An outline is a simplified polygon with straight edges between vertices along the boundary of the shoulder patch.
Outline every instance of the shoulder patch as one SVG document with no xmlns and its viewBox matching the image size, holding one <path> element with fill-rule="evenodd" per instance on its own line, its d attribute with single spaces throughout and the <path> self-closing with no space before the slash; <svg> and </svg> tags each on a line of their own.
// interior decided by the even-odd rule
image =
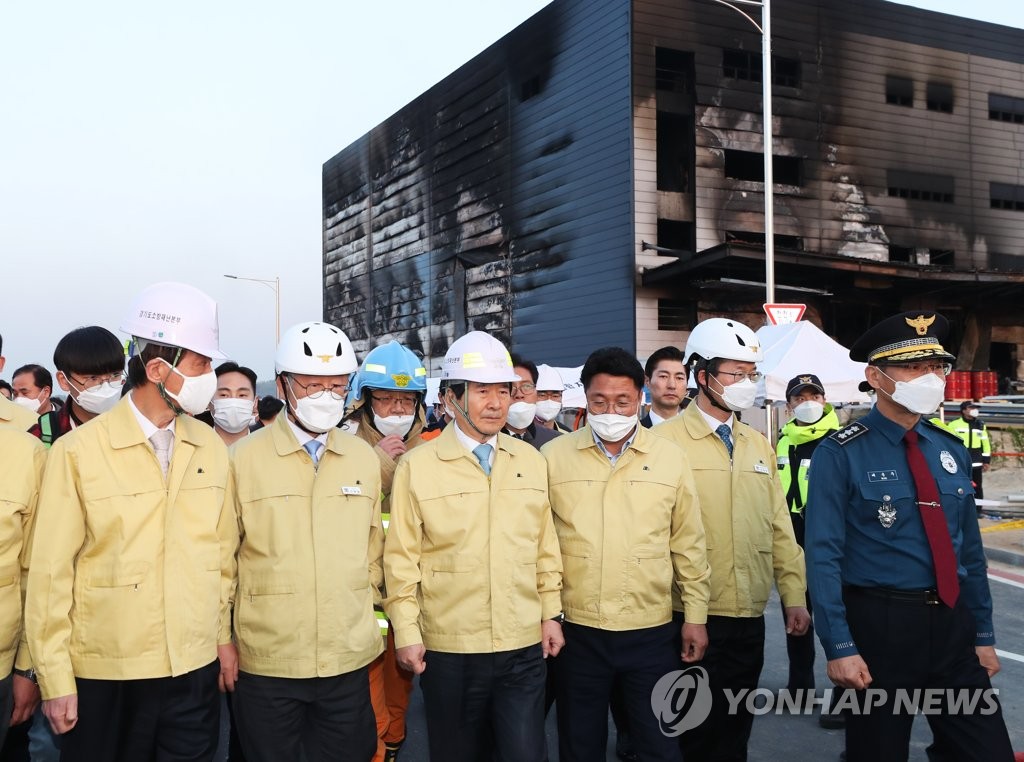
<svg viewBox="0 0 1024 762">
<path fill-rule="evenodd" d="M 841 445 L 845 445 L 857 437 L 865 433 L 869 430 L 867 426 L 858 422 L 848 424 L 845 428 L 840 429 L 829 435 L 829 438 L 835 440 Z"/>
</svg>

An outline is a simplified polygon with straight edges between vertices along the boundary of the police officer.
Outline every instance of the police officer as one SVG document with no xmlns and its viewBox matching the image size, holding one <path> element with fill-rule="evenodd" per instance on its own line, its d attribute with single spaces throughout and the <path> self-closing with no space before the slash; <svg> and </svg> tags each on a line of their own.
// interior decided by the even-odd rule
<svg viewBox="0 0 1024 762">
<path fill-rule="evenodd" d="M 238 521 L 241 532 L 234 624 L 240 666 L 233 699 L 235 718 L 246 759 L 252 762 L 304 759 L 315 762 L 336 758 L 342 748 L 347 759 L 368 762 L 377 745 L 367 667 L 382 651 L 382 641 L 372 605 L 381 599 L 383 539 L 380 515 L 380 473 L 378 459 L 369 445 L 336 428 L 343 416 L 349 376 L 359 365 L 346 334 L 328 323 L 311 322 L 294 325 L 282 336 L 275 358 L 278 391 L 286 410 L 269 426 L 237 442 L 231 452 Z"/>
<path fill-rule="evenodd" d="M 730 713 L 726 690 L 756 689 L 763 665 L 765 630 L 763 614 L 774 580 L 784 607 L 786 634 L 801 635 L 811 622 L 806 607 L 806 589 L 803 553 L 795 541 L 791 519 L 778 480 L 775 454 L 766 438 L 738 419 L 736 414 L 753 407 L 756 395 L 757 363 L 764 358 L 756 333 L 740 322 L 723 318 L 710 318 L 693 327 L 684 352 L 699 390 L 696 400 L 679 415 L 651 430 L 683 447 L 694 473 L 707 541 L 712 586 L 707 627 L 709 645 L 701 665 L 707 672 L 714 698 L 709 720 L 679 736 L 685 760 L 744 760 L 754 717 L 746 706 Z"/>
<path fill-rule="evenodd" d="M 421 678 L 431 759 L 437 762 L 498 758 L 511 762 L 534 762 L 546 758 L 544 731 L 545 657 L 556 655 L 563 644 L 560 622 L 561 559 L 548 499 L 546 461 L 534 447 L 502 432 L 511 402 L 510 385 L 519 380 L 505 346 L 484 332 L 470 332 L 453 343 L 445 356 L 442 373 L 442 400 L 454 419 L 437 437 L 400 458 L 393 483 L 390 525 L 385 546 L 386 610 L 394 629 L 398 663 Z"/>
<path fill-rule="evenodd" d="M 896 314 L 873 327 L 851 346 L 850 358 L 867 364 L 865 380 L 877 393 L 876 405 L 867 416 L 829 436 L 816 450 L 810 470 L 806 544 L 810 588 L 818 633 L 828 659 L 828 675 L 839 687 L 857 690 L 846 723 L 846 749 L 850 762 L 906 759 L 913 717 L 895 690 L 947 688 L 973 692 L 974 699 L 991 687 L 990 679 L 998 670 L 985 559 L 976 517 L 967 454 L 954 436 L 923 418 L 940 405 L 953 356 L 942 347 L 948 331 L 947 319 L 935 312 L 917 311 Z M 959 711 L 947 702 L 970 699 L 969 694 L 944 698 L 927 718 L 935 736 L 935 751 L 944 759 L 1003 762 L 1014 758 L 997 698 L 987 694 L 986 711 Z M 884 691 L 873 694 L 871 712 L 864 711 L 867 688 Z"/>
<path fill-rule="evenodd" d="M 159 283 L 138 294 L 120 329 L 134 337 L 138 352 L 127 365 L 132 390 L 109 411 L 57 440 L 51 449 L 39 501 L 26 594 L 26 631 L 44 700 L 44 712 L 56 732 L 64 734 L 60 749 L 64 761 L 168 758 L 210 761 L 216 753 L 219 733 L 219 684 L 235 667 L 230 635 L 230 602 L 233 591 L 238 533 L 230 493 L 227 449 L 211 428 L 191 417 L 205 411 L 217 386 L 210 359 L 219 358 L 217 304 L 200 290 L 181 283 Z"/>
<path fill-rule="evenodd" d="M 987 427 L 979 420 L 980 407 L 968 399 L 960 404 L 960 417 L 948 423 L 946 427 L 961 439 L 970 453 L 972 470 L 972 477 L 975 487 L 975 499 L 983 499 L 983 492 L 982 481 L 984 472 L 989 471 L 991 458 L 991 446 Z"/>
<path fill-rule="evenodd" d="M 832 405 L 826 402 L 823 384 L 815 374 L 799 374 L 789 381 L 786 388 L 787 409 L 793 417 L 783 426 L 776 449 L 779 478 L 788 505 L 797 543 L 804 548 L 806 506 L 809 468 L 813 452 L 825 436 L 840 428 L 836 413 Z M 805 635 L 786 635 L 789 663 L 789 675 L 787 687 L 790 691 L 814 689 L 814 649 L 813 628 L 809 627 Z M 823 726 L 828 727 L 833 724 L 825 714 L 822 718 Z"/>
</svg>

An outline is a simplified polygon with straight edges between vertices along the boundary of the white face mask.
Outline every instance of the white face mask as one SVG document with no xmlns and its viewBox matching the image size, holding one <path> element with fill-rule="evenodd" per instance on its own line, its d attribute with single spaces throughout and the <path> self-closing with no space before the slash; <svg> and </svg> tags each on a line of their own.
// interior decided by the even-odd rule
<svg viewBox="0 0 1024 762">
<path fill-rule="evenodd" d="M 401 415 L 384 417 L 374 416 L 373 421 L 374 425 L 381 434 L 385 437 L 395 435 L 403 437 L 409 432 L 415 420 L 415 414 L 409 414 L 407 415 Z"/>
<path fill-rule="evenodd" d="M 292 411 L 299 423 L 309 431 L 319 433 L 325 433 L 336 427 L 343 417 L 345 408 L 345 399 L 336 399 L 330 391 L 325 391 L 321 396 L 315 399 L 307 397 L 296 400 Z M 291 397 L 295 398 L 294 390 Z M 290 378 L 288 382 L 290 389 Z"/>
<path fill-rule="evenodd" d="M 192 415 L 198 415 L 204 412 L 208 408 L 217 388 L 217 376 L 213 370 L 198 376 L 187 376 L 163 360 L 173 372 L 182 378 L 182 388 L 176 393 L 172 392 L 163 385 L 167 396 L 176 401 L 179 407 L 185 412 Z"/>
<path fill-rule="evenodd" d="M 800 404 L 793 409 L 793 413 L 797 420 L 806 424 L 811 424 L 820 420 L 824 412 L 824 404 L 813 400 L 809 400 Z"/>
<path fill-rule="evenodd" d="M 970 409 L 966 411 L 966 418 L 974 419 L 978 418 L 979 414 L 979 410 L 975 409 Z"/>
<path fill-rule="evenodd" d="M 562 408 L 561 402 L 554 400 L 541 400 L 536 405 L 536 417 L 543 421 L 547 422 L 552 420 L 558 415 Z"/>
<path fill-rule="evenodd" d="M 103 413 L 112 408 L 120 400 L 123 385 L 104 382 L 96 386 L 80 390 L 67 378 L 68 385 L 79 395 L 73 399 L 81 408 L 90 413 L 98 415 Z"/>
<path fill-rule="evenodd" d="M 507 423 L 511 428 L 520 429 L 526 429 L 533 421 L 536 413 L 537 405 L 533 403 L 515 402 L 510 406 L 508 414 Z"/>
<path fill-rule="evenodd" d="M 927 415 L 935 411 L 943 401 L 945 392 L 945 379 L 931 373 L 921 376 L 908 382 L 902 381 L 896 381 L 886 374 L 881 373 L 895 383 L 895 389 L 891 396 L 892 400 L 912 413 L 920 415 Z"/>
<path fill-rule="evenodd" d="M 241 398 L 214 398 L 212 402 L 212 413 L 214 421 L 218 427 L 231 434 L 237 434 L 247 429 L 251 423 L 253 404 L 252 400 Z"/>
<path fill-rule="evenodd" d="M 14 403 L 34 413 L 37 413 L 41 403 L 37 398 L 26 397 L 24 396 L 20 396 L 13 399 Z"/>
<path fill-rule="evenodd" d="M 742 412 L 754 406 L 756 400 L 757 388 L 756 384 L 748 378 L 740 382 L 728 386 L 724 386 L 721 395 L 724 404 L 730 409 L 735 412 Z"/>
<path fill-rule="evenodd" d="M 625 416 L 611 413 L 596 415 L 588 412 L 587 422 L 600 439 L 609 442 L 617 442 L 628 436 L 634 429 L 638 422 L 637 415 Z"/>
</svg>

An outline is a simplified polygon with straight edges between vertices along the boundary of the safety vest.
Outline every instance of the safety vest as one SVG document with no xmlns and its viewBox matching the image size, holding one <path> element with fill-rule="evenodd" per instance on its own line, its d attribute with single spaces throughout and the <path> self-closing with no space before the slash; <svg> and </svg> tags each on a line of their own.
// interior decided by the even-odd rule
<svg viewBox="0 0 1024 762">
<path fill-rule="evenodd" d="M 989 462 L 991 454 L 991 445 L 986 426 L 976 419 L 966 420 L 961 417 L 947 424 L 947 428 L 962 440 L 970 452 L 972 460 L 972 466 L 977 467 Z"/>
<path fill-rule="evenodd" d="M 826 436 L 840 428 L 838 418 L 831 404 L 826 404 L 824 413 L 821 419 L 813 424 L 801 425 L 795 419 L 790 421 L 784 426 L 776 449 L 778 471 L 781 485 L 791 512 L 802 514 L 806 505 L 808 484 L 808 471 L 813 450 Z"/>
</svg>

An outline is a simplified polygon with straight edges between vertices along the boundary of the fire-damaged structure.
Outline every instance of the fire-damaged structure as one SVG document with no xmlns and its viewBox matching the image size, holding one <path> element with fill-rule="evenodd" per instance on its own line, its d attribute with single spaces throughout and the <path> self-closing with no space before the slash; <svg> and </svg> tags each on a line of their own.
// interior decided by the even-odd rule
<svg viewBox="0 0 1024 762">
<path fill-rule="evenodd" d="M 622 345 L 644 357 L 660 345 L 683 343 L 691 326 L 708 315 L 730 314 L 757 326 L 764 297 L 763 161 L 760 34 L 741 16 L 708 0 L 557 0 L 334 157 L 323 166 L 323 254 L 325 318 L 345 328 L 361 353 L 388 336 L 419 350 L 435 368 L 451 339 L 469 329 L 486 329 L 536 361 L 577 365 L 597 345 Z M 1024 31 L 873 0 L 786 0 L 773 9 L 773 150 L 777 299 L 808 303 L 808 316 L 841 342 L 848 342 L 885 314 L 918 307 L 943 311 L 954 325 L 960 368 L 995 368 L 1015 378 L 1024 354 Z"/>
</svg>

